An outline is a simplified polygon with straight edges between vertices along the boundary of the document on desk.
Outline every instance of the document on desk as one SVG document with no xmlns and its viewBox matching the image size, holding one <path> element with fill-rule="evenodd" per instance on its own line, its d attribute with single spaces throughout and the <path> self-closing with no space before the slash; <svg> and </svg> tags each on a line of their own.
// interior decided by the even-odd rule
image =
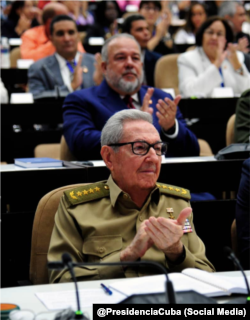
<svg viewBox="0 0 250 320">
<path fill-rule="evenodd" d="M 78 309 L 77 308 L 76 303 L 76 295 L 75 290 L 69 290 L 65 291 L 59 291 L 43 292 L 39 292 L 35 294 L 40 301 L 44 304 L 47 309 L 52 310 L 65 309 L 70 307 L 74 310 Z M 111 295 L 106 294 L 103 289 L 80 289 L 79 292 L 80 299 L 80 303 L 81 307 L 90 307 L 94 304 L 115 304 L 121 301 L 127 297 L 125 295 L 118 292 L 115 292 Z"/>
<path fill-rule="evenodd" d="M 201 270 L 189 268 L 182 271 L 182 273 L 170 273 L 169 277 L 173 284 L 174 289 L 176 292 L 193 290 L 208 297 L 227 296 L 233 293 L 247 293 L 246 287 L 243 279 L 234 280 L 234 278 L 218 277 L 211 273 Z M 123 283 L 118 281 L 110 284 L 111 289 L 115 290 L 128 296 L 134 294 L 157 293 L 161 293 L 165 292 L 166 275 L 158 275 L 156 276 L 129 279 Z M 248 277 L 248 281 L 250 281 L 250 277 Z"/>
</svg>

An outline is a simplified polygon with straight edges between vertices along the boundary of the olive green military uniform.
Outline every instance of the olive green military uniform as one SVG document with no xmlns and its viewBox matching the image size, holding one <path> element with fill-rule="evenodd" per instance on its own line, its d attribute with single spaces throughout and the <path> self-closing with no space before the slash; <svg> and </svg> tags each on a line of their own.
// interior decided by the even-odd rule
<svg viewBox="0 0 250 320">
<path fill-rule="evenodd" d="M 182 188 L 159 183 L 151 193 L 142 208 L 138 208 L 128 195 L 118 187 L 111 177 L 107 181 L 83 186 L 65 192 L 61 200 L 55 219 L 55 223 L 51 239 L 48 256 L 48 261 L 59 261 L 64 252 L 68 252 L 74 261 L 81 262 L 120 262 L 120 252 L 126 248 L 133 240 L 142 222 L 152 216 L 176 219 L 183 208 L 190 206 L 190 194 L 188 190 Z M 209 271 L 214 271 L 214 267 L 206 258 L 204 244 L 196 234 L 193 223 L 193 214 L 189 219 L 192 232 L 182 234 L 182 241 L 185 247 L 186 255 L 184 261 L 179 264 L 174 264 L 167 261 L 163 252 L 153 245 L 140 260 L 150 260 L 158 262 L 173 272 L 181 271 L 186 268 L 197 268 Z M 133 277 L 153 274 L 151 268 L 145 267 L 124 269 L 120 266 L 105 266 L 101 267 L 90 266 L 74 268 L 78 281 L 88 280 Z M 63 270 L 54 270 L 50 272 L 50 282 L 66 282 L 71 281 L 70 272 Z"/>
</svg>

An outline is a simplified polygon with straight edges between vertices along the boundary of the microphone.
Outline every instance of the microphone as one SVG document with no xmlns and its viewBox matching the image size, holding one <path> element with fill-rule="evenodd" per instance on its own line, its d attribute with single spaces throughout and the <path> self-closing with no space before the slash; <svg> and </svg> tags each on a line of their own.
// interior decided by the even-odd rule
<svg viewBox="0 0 250 320">
<path fill-rule="evenodd" d="M 75 276 L 74 269 L 73 270 L 73 265 L 71 257 L 68 253 L 64 253 L 62 256 L 62 263 L 63 267 L 66 266 L 67 266 L 73 279 L 75 286 L 76 295 L 77 305 L 77 311 L 76 311 L 73 319 L 87 319 L 83 314 L 81 310 L 80 305 L 79 293 L 77 283 Z M 60 263 L 59 266 L 61 267 Z"/>
<path fill-rule="evenodd" d="M 167 270 L 160 264 L 156 262 L 151 261 L 119 262 L 113 262 L 89 263 L 85 262 L 79 263 L 72 262 L 72 260 L 69 254 L 65 252 L 62 256 L 62 260 L 63 262 L 58 261 L 56 262 L 48 262 L 48 268 L 51 269 L 63 269 L 65 264 L 69 269 L 70 270 L 74 266 L 129 266 L 136 267 L 144 265 L 148 266 L 155 267 L 163 273 L 166 277 L 166 296 L 168 302 L 169 300 L 169 304 L 176 304 L 176 299 L 174 290 L 173 285 L 171 281 L 168 276 Z"/>
<path fill-rule="evenodd" d="M 242 268 L 241 264 L 238 259 L 233 252 L 230 247 L 224 247 L 224 252 L 227 258 L 233 262 L 236 268 L 238 268 L 242 273 L 246 284 L 247 292 L 247 298 L 245 302 L 246 304 L 250 304 L 250 291 L 248 281 L 245 273 L 243 268 Z"/>
</svg>

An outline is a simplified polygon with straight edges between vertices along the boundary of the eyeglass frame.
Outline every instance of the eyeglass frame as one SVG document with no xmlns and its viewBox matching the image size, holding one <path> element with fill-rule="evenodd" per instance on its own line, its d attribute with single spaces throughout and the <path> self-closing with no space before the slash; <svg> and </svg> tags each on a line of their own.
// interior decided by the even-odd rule
<svg viewBox="0 0 250 320">
<path fill-rule="evenodd" d="M 210 36 L 213 36 L 215 33 L 217 37 L 225 37 L 226 39 L 226 34 L 221 34 L 214 31 L 208 28 L 209 29 L 204 30 L 204 34 L 206 34 Z"/>
<path fill-rule="evenodd" d="M 160 156 L 165 155 L 167 151 L 167 143 L 165 142 L 159 141 L 155 143 L 151 144 L 150 144 L 146 141 L 142 140 L 138 140 L 138 141 L 122 143 L 108 144 L 108 146 L 113 147 L 118 147 L 131 144 L 132 152 L 136 155 L 144 156 L 144 155 L 148 154 L 149 151 L 151 147 L 155 150 L 156 154 L 156 155 Z M 135 153 L 134 150 L 134 144 L 139 142 L 146 143 L 148 145 L 148 149 L 147 149 L 146 153 L 142 154 Z M 158 153 L 157 155 L 157 150 L 153 147 L 157 144 L 162 144 L 160 145 L 165 146 L 166 149 L 165 153 L 162 153 L 162 150 L 160 155 Z"/>
</svg>

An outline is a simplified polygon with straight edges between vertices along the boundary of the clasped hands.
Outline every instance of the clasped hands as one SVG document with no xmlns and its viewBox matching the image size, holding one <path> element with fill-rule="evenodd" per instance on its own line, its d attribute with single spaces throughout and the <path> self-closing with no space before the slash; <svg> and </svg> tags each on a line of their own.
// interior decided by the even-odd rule
<svg viewBox="0 0 250 320">
<path fill-rule="evenodd" d="M 218 41 L 218 45 L 216 53 L 216 55 L 214 63 L 215 64 L 217 68 L 219 68 L 224 60 L 227 58 L 235 70 L 236 70 L 241 67 L 241 65 L 239 61 L 237 56 L 237 52 L 238 44 L 228 43 L 226 48 L 225 49 L 226 43 L 226 39 L 222 37 Z"/>
<path fill-rule="evenodd" d="M 156 115 L 159 121 L 158 121 L 160 125 L 165 132 L 167 131 L 175 125 L 175 121 L 177 110 L 177 106 L 180 100 L 181 100 L 181 96 L 179 95 L 178 94 L 174 100 L 167 98 L 163 99 L 165 100 L 159 99 L 157 104 L 156 105 L 157 110 Z M 150 106 L 151 98 L 153 94 L 154 90 L 154 88 L 148 88 L 147 92 L 143 100 L 143 105 L 142 103 L 141 111 L 147 112 L 151 114 L 152 116 L 153 112 L 153 108 L 151 107 Z"/>
<path fill-rule="evenodd" d="M 143 256 L 150 247 L 154 244 L 158 249 L 162 251 L 169 260 L 174 262 L 182 254 L 183 250 L 183 245 L 181 241 L 181 237 L 183 236 L 183 227 L 185 223 L 186 218 L 191 214 L 192 210 L 190 207 L 187 207 L 182 210 L 178 216 L 177 220 L 168 219 L 161 217 L 157 218 L 151 217 L 143 222 L 137 232 L 133 240 L 129 246 L 121 252 L 120 257 L 120 261 L 135 261 Z"/>
</svg>

